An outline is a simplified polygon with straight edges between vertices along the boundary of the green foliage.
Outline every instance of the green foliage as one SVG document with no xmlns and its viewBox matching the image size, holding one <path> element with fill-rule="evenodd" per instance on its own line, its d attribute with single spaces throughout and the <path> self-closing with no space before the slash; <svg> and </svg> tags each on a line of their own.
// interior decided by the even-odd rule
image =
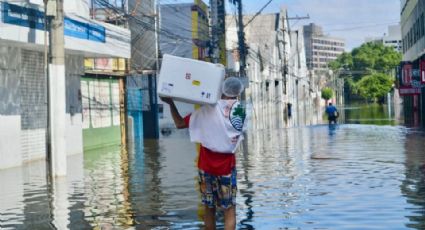
<svg viewBox="0 0 425 230">
<path fill-rule="evenodd" d="M 371 100 L 376 101 L 380 98 L 384 97 L 391 89 L 394 81 L 391 77 L 385 74 L 381 73 L 376 73 L 369 75 L 365 76 L 360 80 L 356 83 L 356 88 L 359 95 L 364 98 L 368 100 Z"/>
<path fill-rule="evenodd" d="M 328 100 L 332 98 L 333 96 L 333 90 L 331 88 L 327 87 L 326 87 L 324 88 L 323 88 L 321 92 L 321 96 L 324 100 Z"/>
<path fill-rule="evenodd" d="M 353 66 L 353 58 L 351 53 L 348 53 L 344 52 L 338 56 L 336 60 L 330 62 L 328 65 L 332 70 L 337 71 L 341 69 L 351 69 Z"/>
<path fill-rule="evenodd" d="M 387 47 L 380 43 L 370 42 L 362 44 L 360 47 L 354 49 L 349 53 L 343 53 L 333 62 L 329 63 L 329 67 L 333 70 L 340 73 L 340 76 L 345 79 L 345 83 L 351 94 L 355 94 L 370 99 L 378 97 L 383 93 L 374 93 L 376 94 L 366 93 L 370 90 L 365 90 L 366 88 L 389 89 L 386 93 L 392 88 L 387 86 L 387 85 L 380 74 L 385 74 L 389 77 L 394 69 L 401 61 L 402 55 L 391 47 Z M 371 76 L 381 76 L 377 79 L 371 79 Z M 367 81 L 370 84 L 379 84 L 377 85 L 365 85 Z M 367 77 L 368 79 L 362 80 Z"/>
<path fill-rule="evenodd" d="M 400 53 L 396 51 L 391 47 L 384 46 L 382 43 L 378 43 L 368 42 L 357 48 L 353 49 L 352 53 L 353 59 L 353 66 L 354 70 L 364 71 L 373 70 L 379 72 L 386 73 L 390 73 L 396 65 L 400 63 L 402 57 Z M 359 74 L 360 76 L 363 74 Z"/>
</svg>

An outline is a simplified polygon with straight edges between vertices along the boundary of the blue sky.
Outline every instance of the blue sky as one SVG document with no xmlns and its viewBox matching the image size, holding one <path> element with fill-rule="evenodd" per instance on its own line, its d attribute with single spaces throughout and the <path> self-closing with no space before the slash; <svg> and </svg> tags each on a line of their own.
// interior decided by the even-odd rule
<svg viewBox="0 0 425 230">
<path fill-rule="evenodd" d="M 290 16 L 310 16 L 310 20 L 294 20 L 290 23 L 293 29 L 312 22 L 322 26 L 327 35 L 344 38 L 346 42 L 346 50 L 350 51 L 353 48 L 362 44 L 366 37 L 382 36 L 387 30 L 388 26 L 397 24 L 400 20 L 400 0 L 273 0 L 262 13 L 273 13 L 279 11 L 280 6 L 286 5 Z M 243 4 L 244 14 L 253 14 L 263 7 L 269 0 L 243 0 Z M 159 2 L 177 3 L 184 2 L 194 2 L 189 0 L 160 0 Z M 227 5 L 227 10 L 229 13 L 235 11 L 233 6 Z M 210 0 L 204 0 L 208 4 Z"/>
<path fill-rule="evenodd" d="M 263 12 L 266 13 L 278 12 L 280 5 L 287 5 L 289 16 L 304 16 L 308 14 L 311 18 L 307 20 L 290 21 L 290 25 L 294 28 L 313 22 L 323 26 L 325 33 L 332 36 L 344 38 L 346 41 L 346 49 L 349 50 L 360 45 L 364 42 L 365 37 L 380 36 L 387 32 L 388 26 L 397 24 L 400 20 L 400 0 L 273 0 Z M 245 13 L 255 13 L 264 5 L 269 1 L 267 0 L 244 0 L 243 3 Z"/>
</svg>

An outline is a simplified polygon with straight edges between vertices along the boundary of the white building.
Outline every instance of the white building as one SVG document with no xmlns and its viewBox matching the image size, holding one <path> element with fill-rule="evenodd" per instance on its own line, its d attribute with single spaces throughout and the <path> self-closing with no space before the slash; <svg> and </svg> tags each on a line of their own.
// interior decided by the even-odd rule
<svg viewBox="0 0 425 230">
<path fill-rule="evenodd" d="M 381 37 L 369 37 L 364 40 L 367 42 L 377 42 L 382 43 L 386 46 L 392 47 L 396 50 L 400 52 L 401 52 L 402 46 L 401 28 L 400 25 L 392 25 L 388 27 L 388 33 L 385 34 Z"/>
<path fill-rule="evenodd" d="M 43 0 L 20 0 L 9 1 L 0 1 L 0 160 L 0 169 L 17 166 L 30 161 L 46 158 L 47 101 L 46 90 L 46 79 L 44 57 L 45 41 Z M 82 119 L 80 78 L 84 73 L 84 57 L 113 57 L 130 58 L 130 34 L 129 30 L 93 20 L 89 18 L 89 5 L 87 0 L 74 0 L 72 1 L 64 1 L 65 15 L 64 23 L 65 45 L 65 88 L 55 89 L 58 93 L 65 91 L 66 95 L 65 106 L 66 110 L 65 127 L 66 154 L 82 153 L 83 149 L 82 138 Z"/>
<path fill-rule="evenodd" d="M 246 90 L 246 98 L 248 105 L 252 106 L 252 129 L 263 129 L 278 128 L 294 126 L 301 124 L 309 124 L 313 121 L 308 120 L 306 115 L 313 109 L 312 102 L 312 87 L 310 79 L 311 75 L 307 69 L 304 49 L 303 30 L 289 32 L 290 30 L 287 18 L 287 10 L 283 7 L 279 13 L 272 14 L 258 15 L 245 29 L 245 35 L 249 53 L 247 56 L 247 65 L 246 69 L 249 80 L 249 86 Z M 230 53 L 238 47 L 237 28 L 233 16 L 226 16 L 226 47 Z M 233 67 L 237 72 L 237 58 L 228 54 L 229 67 Z M 248 22 L 253 16 L 244 16 L 244 22 Z"/>
</svg>

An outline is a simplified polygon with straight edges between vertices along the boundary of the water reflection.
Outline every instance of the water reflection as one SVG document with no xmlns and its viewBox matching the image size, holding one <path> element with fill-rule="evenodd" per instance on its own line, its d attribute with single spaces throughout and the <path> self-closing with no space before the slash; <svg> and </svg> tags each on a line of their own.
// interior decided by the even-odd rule
<svg viewBox="0 0 425 230">
<path fill-rule="evenodd" d="M 407 216 L 411 223 L 406 224 L 407 227 L 418 229 L 425 229 L 425 201 L 425 156 L 423 151 L 425 148 L 425 141 L 424 143 L 425 136 L 423 133 L 417 132 L 410 132 L 406 137 L 405 147 L 406 151 L 406 156 L 405 163 L 406 167 L 405 172 L 405 178 L 402 183 L 401 188 L 402 193 L 407 197 L 407 202 L 412 206 L 408 206 L 412 213 Z"/>
<path fill-rule="evenodd" d="M 404 128 L 400 126 L 385 126 L 350 124 L 329 125 L 325 124 L 306 127 L 253 131 L 247 132 L 248 146 L 237 155 L 238 178 L 237 217 L 238 229 L 425 229 L 425 157 L 423 153 L 425 146 L 425 134 L 421 131 Z M 0 229 L 202 229 L 202 208 L 197 190 L 196 145 L 189 143 L 187 130 L 174 131 L 159 141 L 129 142 L 128 152 L 117 146 L 90 151 L 68 158 L 68 176 L 50 188 L 46 185 L 44 161 L 34 162 L 23 167 L 0 171 L 0 199 Z M 349 119 L 356 113 L 346 114 Z"/>
<path fill-rule="evenodd" d="M 400 109 L 393 108 L 393 105 L 379 104 L 363 104 L 356 103 L 347 105 L 341 108 L 344 117 L 341 117 L 339 120 L 349 124 L 364 124 L 387 125 L 396 125 L 401 123 L 401 114 Z"/>
<path fill-rule="evenodd" d="M 237 217 L 242 217 L 241 226 L 258 229 L 274 229 L 278 227 L 309 229 L 313 228 L 352 229 L 388 228 L 395 229 L 404 228 L 406 221 L 405 216 L 410 212 L 405 210 L 404 200 L 398 188 L 403 177 L 403 151 L 404 131 L 396 127 L 387 127 L 348 125 L 337 125 L 330 136 L 326 134 L 329 129 L 329 125 L 322 125 L 302 129 L 298 128 L 272 131 L 268 133 L 254 133 L 250 139 L 256 139 L 260 148 L 252 146 L 256 151 L 251 153 L 248 158 L 242 159 L 240 167 L 249 166 L 250 181 L 240 180 L 242 200 L 238 204 L 241 210 Z M 244 197 L 245 189 L 255 193 L 248 199 Z M 243 205 L 249 201 L 250 206 Z M 281 145 L 287 146 L 285 150 Z M 245 185 L 249 183 L 250 189 Z"/>
</svg>

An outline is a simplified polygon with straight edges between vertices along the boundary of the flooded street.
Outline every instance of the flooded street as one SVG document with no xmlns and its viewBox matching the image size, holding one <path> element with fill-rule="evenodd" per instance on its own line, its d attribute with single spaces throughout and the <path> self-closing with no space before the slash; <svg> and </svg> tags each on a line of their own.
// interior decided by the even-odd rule
<svg viewBox="0 0 425 230">
<path fill-rule="evenodd" d="M 273 130 L 259 130 L 248 134 L 248 150 L 237 154 L 238 180 L 237 211 L 237 229 L 425 229 L 425 133 L 417 130 L 395 125 L 396 121 L 377 111 L 376 117 L 370 117 L 370 108 L 361 113 L 354 107 L 348 107 L 344 118 L 348 123 L 334 126 L 323 125 Z M 175 131 L 158 141 L 146 141 L 142 143 L 132 143 L 128 154 L 117 147 L 99 149 L 69 158 L 68 177 L 58 180 L 52 187 L 47 186 L 44 161 L 31 163 L 23 167 L 0 171 L 0 229 L 116 229 L 202 229 L 202 208 L 197 191 L 196 146 L 189 142 L 186 130 Z M 382 107 L 378 111 L 389 111 Z M 380 125 L 373 125 L 374 119 Z M 387 119 L 390 123 L 380 123 Z"/>
</svg>

